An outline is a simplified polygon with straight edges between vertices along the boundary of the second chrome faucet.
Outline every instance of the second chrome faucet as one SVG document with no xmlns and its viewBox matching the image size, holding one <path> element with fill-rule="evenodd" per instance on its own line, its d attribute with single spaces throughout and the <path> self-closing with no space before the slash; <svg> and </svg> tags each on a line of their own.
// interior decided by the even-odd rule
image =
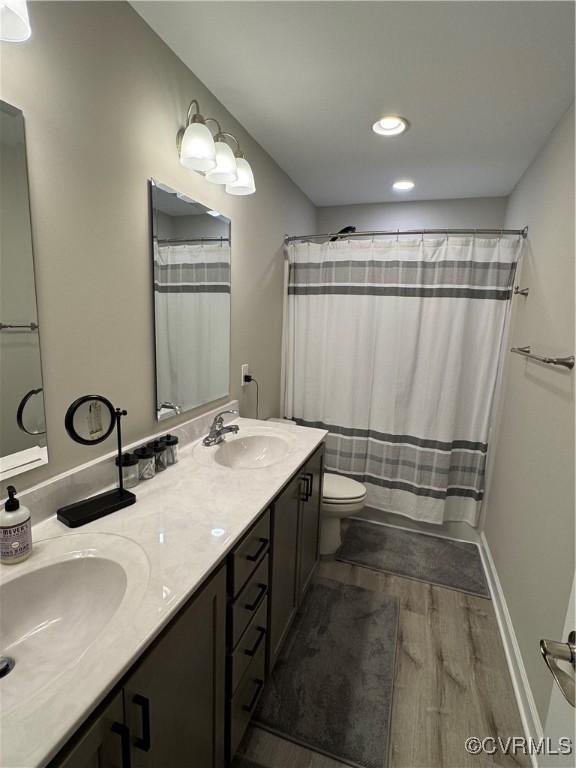
<svg viewBox="0 0 576 768">
<path fill-rule="evenodd" d="M 217 445 L 223 442 L 225 434 L 232 433 L 237 433 L 239 430 L 239 426 L 235 424 L 227 426 L 224 426 L 224 421 L 223 416 L 227 414 L 238 414 L 238 410 L 226 410 L 219 413 L 214 419 L 208 435 L 203 440 L 203 445 L 209 447 Z"/>
</svg>

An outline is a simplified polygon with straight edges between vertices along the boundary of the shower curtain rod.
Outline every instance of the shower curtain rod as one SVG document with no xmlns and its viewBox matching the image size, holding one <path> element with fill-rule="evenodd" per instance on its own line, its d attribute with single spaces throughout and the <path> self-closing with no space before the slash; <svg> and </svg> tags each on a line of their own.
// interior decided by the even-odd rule
<svg viewBox="0 0 576 768">
<path fill-rule="evenodd" d="M 528 232 L 528 227 L 526 226 L 522 229 L 434 229 L 392 230 L 380 230 L 360 231 L 343 234 L 336 232 L 314 235 L 285 236 L 284 241 L 285 244 L 301 241 L 313 240 L 325 238 L 332 238 L 345 239 L 361 237 L 390 236 L 417 235 L 497 235 L 501 237 L 508 235 L 516 235 L 526 239 Z"/>
</svg>

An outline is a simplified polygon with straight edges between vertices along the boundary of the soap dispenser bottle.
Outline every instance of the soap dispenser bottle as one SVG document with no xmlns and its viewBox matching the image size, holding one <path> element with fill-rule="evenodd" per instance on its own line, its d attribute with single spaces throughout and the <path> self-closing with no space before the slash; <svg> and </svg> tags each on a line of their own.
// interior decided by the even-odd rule
<svg viewBox="0 0 576 768">
<path fill-rule="evenodd" d="M 17 489 L 13 486 L 8 486 L 7 491 L 9 497 L 0 511 L 0 564 L 13 564 L 23 561 L 32 553 L 31 514 L 28 508 L 20 504 L 19 500 L 15 497 Z"/>
</svg>

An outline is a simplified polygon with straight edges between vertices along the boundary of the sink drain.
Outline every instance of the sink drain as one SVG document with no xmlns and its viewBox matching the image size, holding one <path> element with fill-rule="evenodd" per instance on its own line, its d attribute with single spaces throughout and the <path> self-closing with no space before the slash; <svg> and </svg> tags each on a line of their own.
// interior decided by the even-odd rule
<svg viewBox="0 0 576 768">
<path fill-rule="evenodd" d="M 9 674 L 12 669 L 13 669 L 15 665 L 15 661 L 13 658 L 5 656 L 0 656 L 0 678 L 2 678 Z"/>
</svg>

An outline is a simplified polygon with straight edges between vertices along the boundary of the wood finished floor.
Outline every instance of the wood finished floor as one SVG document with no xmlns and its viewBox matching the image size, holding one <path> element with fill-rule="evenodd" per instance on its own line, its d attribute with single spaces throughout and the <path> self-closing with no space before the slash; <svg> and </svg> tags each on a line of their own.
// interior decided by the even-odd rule
<svg viewBox="0 0 576 768">
<path fill-rule="evenodd" d="M 530 758 L 520 755 L 471 756 L 465 752 L 464 743 L 468 736 L 524 736 L 494 612 L 492 601 L 448 589 L 336 561 L 321 561 L 316 577 L 327 578 L 396 596 L 400 599 L 400 617 L 391 733 L 390 768 L 472 768 L 530 766 Z M 256 727 L 251 727 L 240 750 L 246 758 L 265 768 L 343 768 L 341 763 L 291 743 Z"/>
</svg>

